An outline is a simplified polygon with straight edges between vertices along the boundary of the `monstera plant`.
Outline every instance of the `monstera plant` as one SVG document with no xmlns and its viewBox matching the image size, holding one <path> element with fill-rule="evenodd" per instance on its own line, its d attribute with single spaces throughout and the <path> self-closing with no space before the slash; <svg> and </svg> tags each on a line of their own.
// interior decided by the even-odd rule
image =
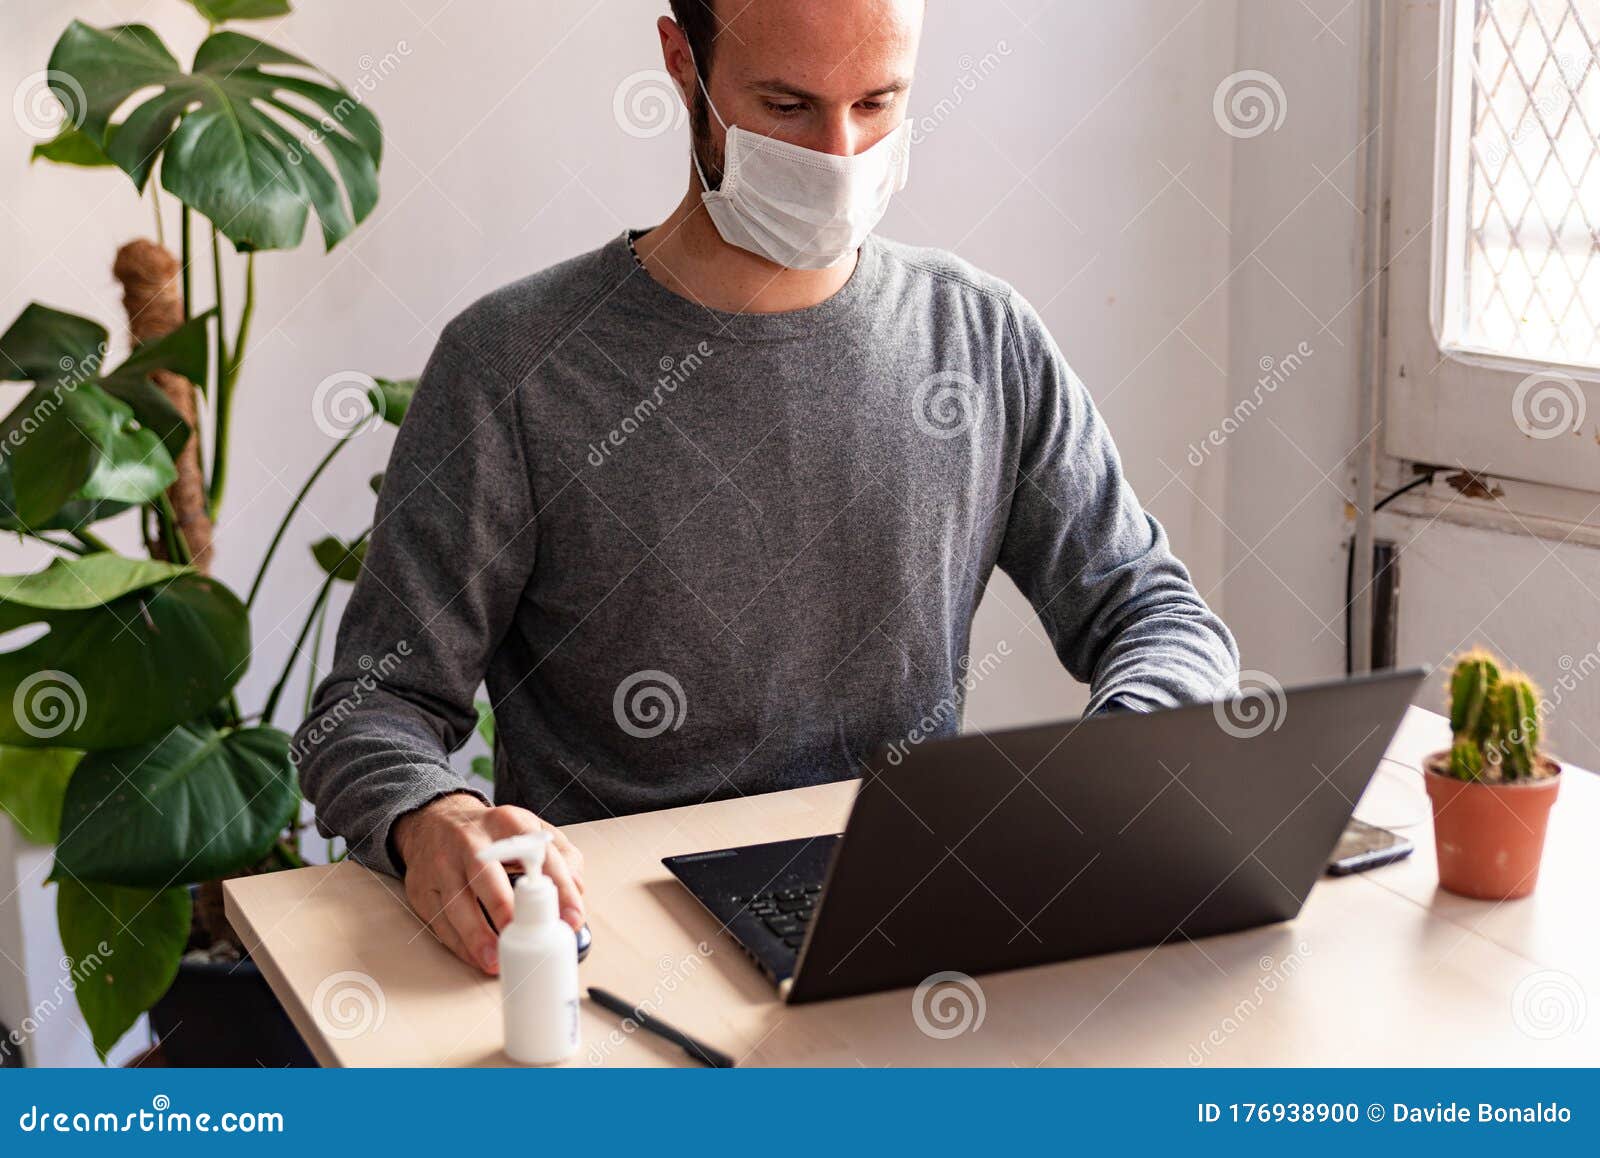
<svg viewBox="0 0 1600 1158">
<path fill-rule="evenodd" d="M 90 318 L 35 302 L 0 335 L 0 380 L 30 384 L 0 422 L 0 528 L 49 547 L 54 558 L 37 572 L 0 578 L 0 804 L 30 839 L 54 845 L 59 929 L 68 957 L 99 962 L 92 974 L 74 976 L 76 997 L 102 1056 L 168 988 L 201 926 L 214 938 L 228 935 L 219 906 L 207 904 L 222 876 L 300 864 L 298 791 L 286 733 L 273 726 L 280 698 L 315 623 L 318 637 L 332 584 L 357 574 L 366 536 L 315 545 L 326 578 L 264 704 L 248 712 L 234 691 L 253 658 L 249 612 L 291 519 L 317 478 L 363 424 L 336 440 L 289 506 L 244 599 L 210 575 L 213 525 L 224 497 L 233 397 L 244 367 L 255 303 L 255 256 L 298 246 L 313 213 L 330 250 L 374 210 L 383 142 L 377 118 L 352 94 L 304 61 L 228 25 L 288 13 L 288 0 L 189 0 L 210 29 L 187 69 L 144 24 L 97 29 L 74 20 L 57 40 L 45 76 L 64 114 L 57 136 L 36 146 L 35 158 L 71 165 L 117 167 L 158 204 L 171 197 L 179 210 L 178 256 L 159 239 L 130 241 L 112 266 L 123 287 L 133 352 L 108 369 L 109 332 Z M 409 402 L 411 383 L 371 379 L 366 388 L 375 415 L 398 424 Z M 113 551 L 97 526 L 112 518 L 137 526 L 143 558 Z M 242 298 L 234 311 L 224 301 L 226 243 L 243 257 Z M 210 293 L 198 301 L 192 234 L 209 240 Z"/>
</svg>

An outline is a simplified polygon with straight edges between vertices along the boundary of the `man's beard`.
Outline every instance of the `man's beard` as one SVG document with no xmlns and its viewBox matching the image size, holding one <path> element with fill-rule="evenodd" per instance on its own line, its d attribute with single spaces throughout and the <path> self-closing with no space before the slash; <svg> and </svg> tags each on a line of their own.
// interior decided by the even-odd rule
<svg viewBox="0 0 1600 1158">
<path fill-rule="evenodd" d="M 724 151 L 716 148 L 711 136 L 708 104 L 704 93 L 696 86 L 693 95 L 693 103 L 690 111 L 691 145 L 708 189 L 719 190 L 724 174 Z"/>
</svg>

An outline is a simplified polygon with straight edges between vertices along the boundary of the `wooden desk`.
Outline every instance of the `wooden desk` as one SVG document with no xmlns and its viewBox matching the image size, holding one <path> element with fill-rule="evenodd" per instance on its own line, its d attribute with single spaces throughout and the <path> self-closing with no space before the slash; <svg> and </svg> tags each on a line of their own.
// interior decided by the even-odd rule
<svg viewBox="0 0 1600 1158">
<path fill-rule="evenodd" d="M 784 1005 L 733 943 L 659 865 L 663 855 L 839 830 L 849 809 L 853 782 L 575 825 L 567 831 L 585 855 L 594 948 L 581 970 L 582 982 L 611 989 L 752 1065 L 1567 1065 L 1600 1063 L 1600 923 L 1595 920 L 1594 890 L 1600 879 L 1600 780 L 1570 767 L 1551 821 L 1543 877 L 1533 897 L 1501 904 L 1467 901 L 1436 890 L 1431 818 L 1419 771 L 1420 757 L 1443 746 L 1448 730 L 1439 716 L 1412 708 L 1357 814 L 1402 830 L 1419 846 L 1403 864 L 1319 884 L 1296 921 L 1242 933 L 981 977 L 984 1019 L 976 1029 L 940 1040 L 918 1030 L 908 990 L 792 1008 Z M 399 884 L 349 862 L 227 882 L 228 914 L 316 1055 L 328 1065 L 504 1065 L 497 987 L 439 946 L 410 913 Z M 618 1019 L 584 1001 L 579 1065 L 685 1065 L 685 1055 L 645 1033 L 622 1034 Z M 1579 1025 L 1574 1009 L 1593 1004 Z"/>
</svg>

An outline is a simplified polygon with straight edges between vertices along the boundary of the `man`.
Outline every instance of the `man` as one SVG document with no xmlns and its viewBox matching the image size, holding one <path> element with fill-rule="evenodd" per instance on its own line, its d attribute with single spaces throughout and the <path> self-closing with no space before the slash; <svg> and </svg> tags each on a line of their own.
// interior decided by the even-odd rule
<svg viewBox="0 0 1600 1158">
<path fill-rule="evenodd" d="M 358 860 L 404 876 L 409 900 L 439 938 L 465 960 L 495 972 L 495 927 L 511 919 L 512 896 L 504 869 L 475 861 L 485 843 L 516 831 L 857 776 L 873 747 L 918 733 L 931 707 L 961 699 L 972 616 L 997 565 L 1029 596 L 1068 671 L 1091 684 L 1090 708 L 1145 710 L 1218 694 L 1237 674 L 1236 647 L 1127 485 L 1106 428 L 1030 306 L 1005 284 L 942 252 L 904 247 L 869 235 L 907 172 L 906 108 L 924 10 L 922 0 L 676 0 L 658 26 L 665 64 L 693 112 L 689 191 L 667 220 L 488 295 L 446 327 L 397 439 L 366 564 L 342 623 L 336 661 L 297 744 L 305 788 L 326 831 L 344 834 Z M 466 787 L 445 759 L 470 736 L 480 679 L 495 706 L 495 808 Z M 561 839 L 546 864 L 571 924 L 584 922 L 582 859 Z"/>
</svg>

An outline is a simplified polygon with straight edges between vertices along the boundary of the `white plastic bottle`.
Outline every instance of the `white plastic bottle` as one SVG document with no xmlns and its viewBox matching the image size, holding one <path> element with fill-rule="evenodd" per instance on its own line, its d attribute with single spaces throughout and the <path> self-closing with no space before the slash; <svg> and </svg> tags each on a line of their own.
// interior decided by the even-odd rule
<svg viewBox="0 0 1600 1158">
<path fill-rule="evenodd" d="M 516 885 L 514 921 L 502 931 L 498 942 L 506 1054 L 525 1065 L 552 1065 L 570 1058 L 579 1048 L 579 987 L 576 937 L 572 928 L 560 917 L 557 890 L 543 871 L 544 854 L 552 838 L 549 833 L 529 833 L 496 842 L 478 853 L 483 862 L 521 861 L 525 874 Z"/>
</svg>

